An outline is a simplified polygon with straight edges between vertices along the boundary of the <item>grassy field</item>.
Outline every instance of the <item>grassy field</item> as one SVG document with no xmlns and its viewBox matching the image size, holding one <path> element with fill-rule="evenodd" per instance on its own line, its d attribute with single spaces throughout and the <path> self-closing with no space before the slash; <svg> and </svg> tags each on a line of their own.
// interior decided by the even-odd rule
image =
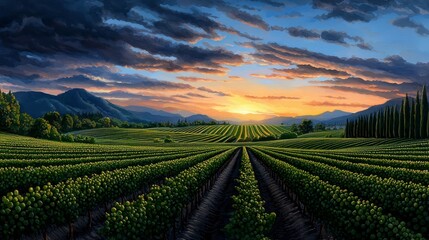
<svg viewBox="0 0 429 240">
<path fill-rule="evenodd" d="M 302 138 L 342 138 L 344 135 L 344 129 L 340 129 L 338 130 L 330 130 L 317 132 L 313 132 L 305 134 L 300 135 L 297 137 Z"/>
<path fill-rule="evenodd" d="M 339 135 L 340 131 L 312 133 L 301 138 L 260 142 L 240 142 L 239 140 L 266 134 L 281 133 L 281 127 L 223 126 L 205 126 L 168 129 L 91 129 L 77 133 L 96 137 L 96 144 L 64 143 L 0 133 L 0 192 L 2 199 L 0 206 L 0 232 L 3 239 L 22 237 L 26 239 L 42 238 L 43 232 L 52 239 L 67 239 L 70 233 L 83 238 L 101 239 L 105 236 L 133 239 L 142 236 L 158 237 L 173 234 L 174 224 L 183 224 L 182 231 L 174 232 L 175 236 L 232 236 L 243 237 L 253 228 L 252 234 L 277 238 L 284 236 L 297 239 L 318 238 L 320 230 L 307 217 L 312 216 L 326 227 L 322 237 L 346 238 L 353 236 L 359 239 L 388 239 L 429 238 L 429 210 L 429 140 L 389 139 L 327 138 L 326 134 Z M 233 226 L 226 232 L 213 223 L 218 221 Z M 174 143 L 153 142 L 156 137 L 162 139 L 169 135 Z M 273 174 L 288 186 L 288 192 L 272 178 Z M 236 179 L 240 179 L 240 191 L 235 191 Z M 289 211 L 297 212 L 293 217 L 284 214 Z M 287 233 L 278 230 L 289 228 L 294 230 Z M 227 207 L 221 204 L 235 201 Z M 256 205 L 244 205 L 250 201 Z M 93 227 L 88 230 L 89 221 Z M 231 214 L 242 210 L 241 214 Z"/>
</svg>

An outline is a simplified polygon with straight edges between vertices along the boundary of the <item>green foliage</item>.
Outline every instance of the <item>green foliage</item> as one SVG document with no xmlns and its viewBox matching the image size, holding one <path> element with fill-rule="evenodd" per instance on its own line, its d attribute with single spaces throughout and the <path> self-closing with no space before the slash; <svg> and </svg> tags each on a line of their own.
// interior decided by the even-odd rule
<svg viewBox="0 0 429 240">
<path fill-rule="evenodd" d="M 290 139 L 297 138 L 297 134 L 294 132 L 284 132 L 286 133 L 282 133 L 279 138 L 280 139 Z"/>
<path fill-rule="evenodd" d="M 297 124 L 292 124 L 289 129 L 290 131 L 295 133 L 298 134 L 300 133 L 298 132 L 300 132 Z"/>
<path fill-rule="evenodd" d="M 29 135 L 31 130 L 34 123 L 34 119 L 29 115 L 26 113 L 21 113 L 20 116 L 20 123 L 19 134 L 24 135 Z"/>
<path fill-rule="evenodd" d="M 304 119 L 298 127 L 300 134 L 307 134 L 305 133 L 313 132 L 313 125 L 311 120 L 305 119 Z"/>
<path fill-rule="evenodd" d="M 396 106 L 392 107 L 386 107 L 375 114 L 371 114 L 368 116 L 362 116 L 353 121 L 347 121 L 345 131 L 345 137 L 364 137 L 387 138 L 411 138 L 416 139 L 428 137 L 428 105 L 426 93 L 426 86 L 423 86 L 422 95 L 420 100 L 420 92 L 417 91 L 416 100 L 411 99 L 406 95 L 402 102 L 398 113 Z"/>
<path fill-rule="evenodd" d="M 236 181 L 238 182 L 236 189 L 238 193 L 232 197 L 234 211 L 228 223 L 225 227 L 228 239 L 247 240 L 260 239 L 269 239 L 265 236 L 271 229 L 276 217 L 275 213 L 266 213 L 264 206 L 265 203 L 262 199 L 258 186 L 246 148 L 243 148 L 243 155 L 241 160 L 240 175 Z"/>
<path fill-rule="evenodd" d="M 73 117 L 69 114 L 65 114 L 62 118 L 62 122 L 61 124 L 63 132 L 67 132 L 73 130 L 74 126 L 74 121 Z"/>
<path fill-rule="evenodd" d="M 86 143 L 91 143 L 91 144 L 95 143 L 95 138 L 88 136 L 77 135 L 73 137 L 75 142 Z"/>
<path fill-rule="evenodd" d="M 91 129 L 96 127 L 96 122 L 88 118 L 83 118 L 81 121 L 82 130 L 83 129 Z"/>
<path fill-rule="evenodd" d="M 62 135 L 61 136 L 61 140 L 64 142 L 74 142 L 74 136 L 71 134 L 64 134 Z"/>
<path fill-rule="evenodd" d="M 398 202 L 403 201 L 398 198 L 404 196 L 408 196 L 406 191 L 401 195 L 380 193 L 380 186 L 369 181 L 366 184 L 365 177 L 354 179 L 346 179 L 347 177 L 356 175 L 348 173 L 344 178 L 339 185 L 332 185 L 334 182 L 339 184 L 341 174 L 335 174 L 328 171 L 320 164 L 318 167 L 312 166 L 311 162 L 301 162 L 298 168 L 298 162 L 289 158 L 284 158 L 287 162 L 281 161 L 258 150 L 252 149 L 256 156 L 280 178 L 299 198 L 310 212 L 328 224 L 330 231 L 339 239 L 424 239 L 421 234 L 417 234 L 409 228 L 414 225 L 407 226 L 406 223 L 393 216 L 384 214 L 383 209 L 378 205 L 368 201 L 361 199 L 353 192 L 340 188 L 341 184 L 348 184 L 356 187 L 369 194 L 377 195 L 381 198 L 388 197 Z M 381 189 L 388 191 L 390 186 L 384 185 Z M 311 175 L 316 171 L 324 172 L 316 175 Z M 328 181 L 323 181 L 329 176 L 334 176 Z M 402 194 L 400 189 L 395 189 L 395 192 Z M 368 177 L 375 181 L 377 177 Z M 384 179 L 386 185 L 390 180 Z M 398 206 L 393 202 L 391 206 Z M 296 165 L 289 164 L 292 162 L 296 163 Z M 401 185 L 397 185 L 399 188 L 404 187 Z M 428 195 L 420 195 L 424 198 Z M 385 202 L 389 205 L 389 199 Z M 397 209 L 401 211 L 403 207 Z M 371 189 L 366 188 L 370 185 Z M 333 171 L 337 168 L 332 168 Z M 415 208 L 413 205 L 413 212 Z"/>
<path fill-rule="evenodd" d="M 49 122 L 42 118 L 37 118 L 34 122 L 34 123 L 30 132 L 30 135 L 37 138 L 43 138 L 48 139 L 50 138 L 51 126 L 49 123 Z"/>
<path fill-rule="evenodd" d="M 141 195 L 135 202 L 116 203 L 109 213 L 106 214 L 106 221 L 103 230 L 104 234 L 111 239 L 139 239 L 142 235 L 149 239 L 161 238 L 174 223 L 176 218 L 182 213 L 182 208 L 188 204 L 199 190 L 219 169 L 231 156 L 234 149 L 225 152 L 200 163 L 182 172 L 175 177 L 166 179 L 164 184 L 159 186 L 156 185 L 152 186 L 150 192 L 145 195 Z"/>
<path fill-rule="evenodd" d="M 55 126 L 51 126 L 51 128 L 49 134 L 49 139 L 57 141 L 61 141 L 61 136 L 60 134 Z"/>
<path fill-rule="evenodd" d="M 429 125 L 428 124 L 428 119 L 429 109 L 427 95 L 426 85 L 423 85 L 422 93 L 421 98 L 422 98 L 420 106 L 421 125 L 420 130 L 420 137 L 423 138 L 427 138 L 428 136 L 428 131 L 427 129 Z"/>
<path fill-rule="evenodd" d="M 14 133 L 18 133 L 19 132 L 20 120 L 20 107 L 18 102 L 14 96 L 11 92 L 7 93 L 7 94 L 0 91 L 0 130 L 6 131 Z"/>
<path fill-rule="evenodd" d="M 326 128 L 325 124 L 321 123 L 318 123 L 314 125 L 314 131 L 325 131 L 326 129 Z"/>
<path fill-rule="evenodd" d="M 111 123 L 111 119 L 108 117 L 105 117 L 101 118 L 98 122 L 100 125 L 100 127 L 108 128 L 112 126 Z"/>
<path fill-rule="evenodd" d="M 61 130 L 62 125 L 61 127 L 62 118 L 60 113 L 55 111 L 54 112 L 50 112 L 46 113 L 43 117 L 50 125 L 55 127 L 57 130 Z"/>
<path fill-rule="evenodd" d="M 74 222 L 79 215 L 83 215 L 96 206 L 107 202 L 131 193 L 147 184 L 151 184 L 155 180 L 171 174 L 176 174 L 214 155 L 213 152 L 181 159 L 175 159 L 174 161 L 162 162 L 163 158 L 158 156 L 158 163 L 145 166 L 138 166 L 102 172 L 98 174 L 64 181 L 54 185 L 48 183 L 42 187 L 30 187 L 27 192 L 22 194 L 17 190 L 9 193 L 2 197 L 2 201 L 0 204 L 0 221 L 2 224 L 2 229 L 1 236 L 7 239 L 22 235 L 24 233 L 32 233 L 40 231 L 53 224 L 60 225 Z M 20 218 L 26 220 L 22 220 L 15 221 Z M 18 218 L 9 216 L 19 216 Z"/>
</svg>

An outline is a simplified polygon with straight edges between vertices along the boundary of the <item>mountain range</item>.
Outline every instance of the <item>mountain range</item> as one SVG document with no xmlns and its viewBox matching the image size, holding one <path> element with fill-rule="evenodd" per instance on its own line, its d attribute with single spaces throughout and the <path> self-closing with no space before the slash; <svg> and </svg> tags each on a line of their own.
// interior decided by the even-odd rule
<svg viewBox="0 0 429 240">
<path fill-rule="evenodd" d="M 52 95 L 41 92 L 36 92 L 32 91 L 28 92 L 15 92 L 14 95 L 19 102 L 21 107 L 21 111 L 27 113 L 35 118 L 43 116 L 46 112 L 55 111 L 64 114 L 94 113 L 98 112 L 105 116 L 131 122 L 170 122 L 174 123 L 180 120 L 185 120 L 189 122 L 198 121 L 210 122 L 215 120 L 205 115 L 197 114 L 186 117 L 176 114 L 141 106 L 136 106 L 120 107 L 100 97 L 98 97 L 90 93 L 83 89 L 73 89 L 58 95 Z"/>
<path fill-rule="evenodd" d="M 307 119 L 311 120 L 315 123 L 323 122 L 334 118 L 342 117 L 346 117 L 353 113 L 346 112 L 339 110 L 335 110 L 333 111 L 328 111 L 318 115 L 308 115 L 293 117 L 275 117 L 263 120 L 262 123 L 269 124 L 279 125 L 280 124 L 289 125 L 294 124 L 298 124 L 302 122 L 302 120 Z"/>
<path fill-rule="evenodd" d="M 114 104 L 83 89 L 73 89 L 58 95 L 52 95 L 41 92 L 15 92 L 14 94 L 19 102 L 21 107 L 21 111 L 27 113 L 36 118 L 43 116 L 46 112 L 57 111 L 63 114 L 93 113 L 98 112 L 109 117 L 132 122 L 170 122 L 174 123 L 180 120 L 185 120 L 189 122 L 198 121 L 203 121 L 207 122 L 216 120 L 206 115 L 200 114 L 196 114 L 185 117 L 179 114 L 147 107 L 143 106 L 130 106 L 122 107 Z M 400 106 L 402 99 L 398 98 L 390 100 L 383 104 L 373 106 L 360 112 L 352 113 L 339 110 L 330 111 L 317 115 L 309 115 L 293 117 L 275 117 L 263 120 L 257 123 L 264 124 L 285 125 L 298 124 L 304 119 L 312 120 L 315 123 L 323 123 L 327 125 L 344 125 L 348 119 L 353 120 L 361 116 L 376 112 L 387 106 Z"/>
</svg>

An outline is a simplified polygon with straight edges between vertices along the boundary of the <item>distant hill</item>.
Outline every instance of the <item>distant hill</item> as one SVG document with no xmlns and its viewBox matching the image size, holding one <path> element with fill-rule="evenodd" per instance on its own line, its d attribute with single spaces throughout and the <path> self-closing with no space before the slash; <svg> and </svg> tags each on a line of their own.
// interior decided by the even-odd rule
<svg viewBox="0 0 429 240">
<path fill-rule="evenodd" d="M 38 92 L 18 92 L 14 93 L 21 106 L 21 111 L 25 112 L 34 117 L 42 117 L 46 112 L 57 111 L 63 114 L 67 113 L 72 114 L 98 112 L 106 116 L 123 120 L 136 120 L 134 115 L 128 111 L 111 103 L 104 99 L 93 95 L 82 89 L 73 89 L 56 96 Z"/>
<path fill-rule="evenodd" d="M 390 106 L 388 107 L 395 106 L 400 107 L 402 102 L 402 98 L 395 98 L 397 99 L 392 99 L 382 104 L 373 106 L 365 110 L 351 114 L 347 116 L 343 116 L 334 118 L 324 121 L 325 124 L 332 125 L 343 125 L 346 123 L 347 119 L 350 120 L 354 120 L 361 116 L 366 116 L 372 113 L 378 112 L 379 111 L 384 108 Z"/>
<path fill-rule="evenodd" d="M 326 121 L 330 119 L 341 117 L 346 117 L 350 115 L 351 113 L 339 110 L 336 110 L 332 111 L 328 111 L 318 115 L 308 115 L 293 117 L 276 117 L 263 120 L 262 122 L 266 124 L 271 124 L 278 125 L 283 123 L 285 125 L 297 124 L 301 123 L 303 119 L 307 119 L 311 120 L 315 123 Z"/>
<path fill-rule="evenodd" d="M 96 113 L 98 112 L 105 116 L 133 122 L 170 122 L 174 123 L 180 120 L 186 120 L 189 122 L 198 121 L 213 121 L 215 120 L 205 115 L 198 114 L 187 117 L 186 118 L 178 114 L 171 113 L 164 111 L 141 106 L 129 106 L 125 108 L 116 105 L 100 97 L 98 97 L 90 93 L 83 89 L 72 89 L 56 96 L 40 92 L 18 92 L 14 93 L 21 106 L 21 111 L 27 113 L 36 118 L 42 116 L 46 113 L 52 111 L 57 111 L 62 114 Z"/>
</svg>

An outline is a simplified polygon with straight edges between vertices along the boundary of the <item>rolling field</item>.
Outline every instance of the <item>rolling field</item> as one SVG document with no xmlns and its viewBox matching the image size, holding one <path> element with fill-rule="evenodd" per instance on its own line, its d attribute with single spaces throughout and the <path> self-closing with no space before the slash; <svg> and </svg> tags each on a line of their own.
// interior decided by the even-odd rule
<svg viewBox="0 0 429 240">
<path fill-rule="evenodd" d="M 112 128 L 106 128 L 104 129 L 92 129 L 73 132 L 73 134 L 79 134 L 96 138 L 98 143 L 105 144 L 132 145 L 145 145 L 150 144 L 155 142 L 155 139 L 163 139 L 168 136 L 176 142 L 179 143 L 191 143 L 195 142 L 202 143 L 216 143 L 231 142 L 236 140 L 229 136 L 216 135 L 210 134 L 204 134 L 192 133 L 173 131 L 169 131 L 158 129 L 134 129 Z"/>
<path fill-rule="evenodd" d="M 195 133 L 197 127 L 182 128 L 187 132 L 159 129 L 95 129 L 78 132 L 96 137 L 97 144 L 64 143 L 0 133 L 0 227 L 1 239 L 41 239 L 45 237 L 52 239 L 160 239 L 255 239 L 269 238 L 274 239 L 319 239 L 429 239 L 429 140 L 380 139 L 304 138 L 248 143 L 244 142 L 224 143 L 232 136 L 223 128 L 231 126 L 206 126 Z M 257 134 L 250 127 L 238 126 L 233 129 L 244 137 Z M 153 143 L 155 137 L 163 138 L 167 133 L 178 143 Z"/>
<path fill-rule="evenodd" d="M 278 136 L 285 132 L 288 132 L 288 130 L 282 126 L 266 125 L 212 125 L 208 126 L 192 126 L 188 127 L 166 128 L 158 128 L 158 130 L 170 132 L 190 133 L 195 134 L 204 134 L 226 136 L 230 137 L 227 142 L 251 141 L 260 137 L 273 135 Z"/>
</svg>

